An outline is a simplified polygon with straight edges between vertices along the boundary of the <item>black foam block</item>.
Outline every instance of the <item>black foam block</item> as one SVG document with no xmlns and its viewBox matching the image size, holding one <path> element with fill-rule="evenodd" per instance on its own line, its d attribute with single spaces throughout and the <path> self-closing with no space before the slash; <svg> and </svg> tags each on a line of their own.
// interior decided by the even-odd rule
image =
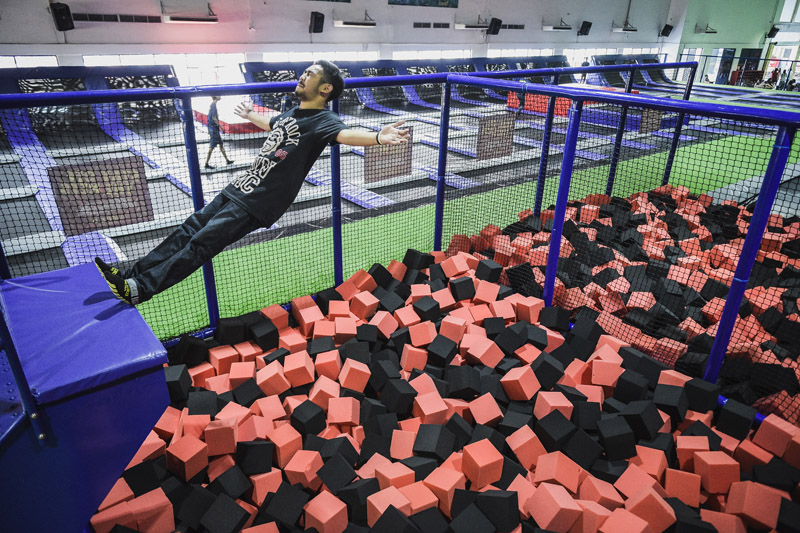
<svg viewBox="0 0 800 533">
<path fill-rule="evenodd" d="M 591 470 L 591 474 L 600 479 L 609 483 L 614 484 L 617 480 L 624 472 L 628 466 L 628 461 L 623 460 L 610 461 L 602 458 L 594 462 Z"/>
<path fill-rule="evenodd" d="M 601 405 L 596 402 L 577 402 L 573 404 L 573 410 L 571 420 L 578 428 L 591 433 L 596 433 L 597 429 L 597 423 L 601 417 Z"/>
<path fill-rule="evenodd" d="M 446 422 L 445 427 L 453 434 L 454 440 L 454 449 L 460 450 L 471 438 L 473 427 L 457 413 L 456 413 Z"/>
<path fill-rule="evenodd" d="M 296 487 L 283 481 L 264 509 L 266 515 L 279 524 L 289 527 L 294 527 L 302 514 L 303 508 L 310 498 L 309 494 L 297 486 Z M 374 480 L 376 485 L 378 480 Z"/>
<path fill-rule="evenodd" d="M 217 325 L 214 335 L 214 339 L 222 345 L 231 345 L 243 342 L 247 340 L 245 325 L 239 317 L 231 318 L 220 318 Z"/>
<path fill-rule="evenodd" d="M 159 487 L 161 483 L 162 479 L 166 478 L 168 474 L 165 467 L 153 460 L 148 460 L 125 470 L 122 475 L 123 478 L 128 485 L 135 496 L 138 497 Z"/>
<path fill-rule="evenodd" d="M 783 498 L 782 497 L 778 517 L 776 529 L 779 531 L 790 533 L 796 533 L 800 532 L 800 503 Z"/>
<path fill-rule="evenodd" d="M 641 400 L 631 402 L 625 406 L 621 414 L 626 421 L 633 430 L 636 441 L 654 439 L 663 425 L 663 421 L 657 407 L 652 401 Z"/>
<path fill-rule="evenodd" d="M 503 270 L 502 266 L 496 262 L 490 259 L 486 259 L 479 261 L 475 273 L 475 277 L 478 279 L 488 281 L 493 283 L 497 283 Z"/>
<path fill-rule="evenodd" d="M 445 517 L 437 507 L 433 507 L 412 515 L 409 517 L 419 530 L 423 533 L 445 533 L 448 529 L 448 523 Z"/>
<path fill-rule="evenodd" d="M 569 331 L 569 326 L 570 312 L 567 310 L 560 307 L 546 307 L 541 310 L 539 320 L 541 325 L 554 330 L 562 332 Z"/>
<path fill-rule="evenodd" d="M 689 404 L 688 398 L 682 386 L 681 387 L 663 384 L 659 384 L 655 387 L 653 401 L 658 408 L 670 416 L 673 426 L 675 426 L 684 420 Z"/>
<path fill-rule="evenodd" d="M 316 404 L 309 400 L 306 400 L 295 408 L 290 417 L 290 424 L 302 435 L 311 434 L 316 435 L 326 428 L 326 415 L 324 410 Z"/>
<path fill-rule="evenodd" d="M 476 367 L 470 366 L 448 366 L 445 370 L 445 377 L 449 385 L 449 391 L 450 397 L 467 401 L 471 401 L 479 395 L 481 388 L 481 382 L 480 373 Z"/>
<path fill-rule="evenodd" d="M 261 350 L 266 351 L 278 348 L 279 335 L 277 327 L 270 320 L 265 318 L 264 320 L 255 324 L 249 326 L 247 332 L 248 339 L 257 344 Z"/>
<path fill-rule="evenodd" d="M 372 277 L 378 286 L 385 288 L 391 282 L 393 278 L 391 274 L 384 266 L 379 263 L 374 263 L 368 272 Z"/>
<path fill-rule="evenodd" d="M 257 399 L 266 397 L 265 393 L 259 387 L 255 378 L 250 378 L 231 391 L 234 400 L 241 405 L 249 408 Z"/>
<path fill-rule="evenodd" d="M 606 456 L 610 461 L 627 459 L 636 455 L 636 442 L 633 430 L 623 417 L 618 415 L 613 415 L 601 418 L 597 425 L 600 439 L 600 444 L 604 448 Z"/>
<path fill-rule="evenodd" d="M 449 529 L 454 533 L 492 533 L 497 531 L 492 523 L 480 510 L 474 502 L 467 507 L 450 522 Z"/>
<path fill-rule="evenodd" d="M 452 432 L 444 426 L 436 424 L 420 424 L 412 449 L 413 453 L 417 455 L 443 461 L 454 451 L 455 437 Z"/>
<path fill-rule="evenodd" d="M 341 301 L 344 299 L 334 286 L 317 293 L 314 299 L 315 302 L 324 315 L 328 315 L 329 311 L 329 305 L 331 301 Z"/>
<path fill-rule="evenodd" d="M 167 366 L 164 370 L 167 387 L 170 399 L 170 404 L 176 405 L 180 405 L 188 399 L 190 389 L 192 384 L 192 380 L 188 370 L 187 365 L 183 364 Z"/>
<path fill-rule="evenodd" d="M 543 390 L 551 390 L 556 383 L 563 375 L 565 366 L 562 363 L 546 352 L 542 352 L 534 361 L 531 366 Z"/>
<path fill-rule="evenodd" d="M 473 279 L 469 277 L 461 277 L 459 278 L 451 279 L 448 285 L 453 296 L 456 301 L 471 300 L 475 295 L 475 287 Z"/>
<path fill-rule="evenodd" d="M 250 517 L 249 513 L 225 493 L 220 493 L 206 510 L 199 522 L 206 530 L 215 532 L 224 533 L 240 531 Z"/>
<path fill-rule="evenodd" d="M 274 444 L 271 441 L 254 441 L 238 442 L 236 446 L 236 463 L 247 476 L 268 472 L 272 469 L 273 463 Z"/>
<path fill-rule="evenodd" d="M 414 269 L 421 270 L 427 268 L 435 262 L 433 257 L 431 254 L 418 251 L 414 249 L 408 249 L 402 262 L 410 269 Z"/>
<path fill-rule="evenodd" d="M 416 390 L 411 386 L 409 382 L 403 379 L 388 379 L 382 389 L 381 400 L 390 412 L 396 413 L 404 418 L 411 414 L 414 400 L 418 394 Z"/>
<path fill-rule="evenodd" d="M 756 410 L 748 405 L 745 405 L 735 400 L 729 399 L 722 407 L 719 412 L 716 422 L 716 428 L 720 431 L 740 440 L 742 440 L 747 436 L 755 421 Z"/>
<path fill-rule="evenodd" d="M 238 465 L 235 464 L 224 472 L 216 477 L 212 483 L 207 488 L 216 494 L 225 494 L 234 500 L 241 497 L 247 491 L 252 488 L 252 483 L 245 473 L 241 469 Z"/>
<path fill-rule="evenodd" d="M 194 367 L 208 360 L 208 346 L 204 340 L 184 333 L 173 349 L 168 352 L 170 364 L 185 364 L 189 367 Z"/>
<path fill-rule="evenodd" d="M 439 466 L 439 461 L 431 457 L 412 456 L 405 459 L 398 461 L 415 472 L 415 481 L 420 481 L 424 479 L 434 470 Z"/>
<path fill-rule="evenodd" d="M 604 448 L 582 429 L 577 429 L 566 442 L 563 451 L 564 454 L 586 470 L 590 470 L 595 461 L 599 459 L 604 452 Z"/>
<path fill-rule="evenodd" d="M 383 512 L 379 518 L 369 530 L 376 533 L 416 533 L 417 529 L 413 522 L 406 516 L 391 504 Z"/>
<path fill-rule="evenodd" d="M 317 472 L 317 474 L 324 484 L 335 494 L 353 481 L 356 477 L 356 473 L 352 466 L 352 463 L 348 462 L 341 454 L 337 454 L 327 460 L 323 466 Z"/>
<path fill-rule="evenodd" d="M 648 387 L 648 380 L 641 374 L 633 370 L 625 370 L 618 379 L 615 389 L 613 397 L 619 401 L 626 403 L 634 401 L 647 399 Z"/>
<path fill-rule="evenodd" d="M 441 312 L 439 304 L 435 299 L 429 296 L 424 296 L 412 304 L 412 307 L 422 321 L 435 321 L 441 316 Z"/>
<path fill-rule="evenodd" d="M 175 515 L 178 520 L 193 529 L 199 529 L 201 520 L 206 512 L 215 503 L 217 496 L 209 490 L 197 484 L 188 486 L 186 495 L 175 510 Z"/>
<path fill-rule="evenodd" d="M 189 392 L 189 393 L 186 405 L 188 407 L 190 415 L 207 414 L 213 418 L 218 413 L 217 395 L 215 392 L 202 389 L 197 389 Z"/>
<path fill-rule="evenodd" d="M 550 452 L 562 449 L 571 435 L 577 430 L 577 427 L 558 410 L 555 410 L 544 417 L 538 420 L 534 426 L 534 431 L 547 451 Z"/>
<path fill-rule="evenodd" d="M 381 489 L 376 478 L 367 478 L 365 479 L 360 479 L 348 485 L 339 491 L 336 495 L 341 500 L 347 505 L 350 521 L 360 525 L 366 525 L 367 521 L 367 498 Z"/>
</svg>

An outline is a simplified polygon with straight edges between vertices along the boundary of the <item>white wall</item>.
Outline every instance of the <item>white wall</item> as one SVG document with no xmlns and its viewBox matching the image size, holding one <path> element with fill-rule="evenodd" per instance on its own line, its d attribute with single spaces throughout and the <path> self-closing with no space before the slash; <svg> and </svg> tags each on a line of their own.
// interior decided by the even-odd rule
<svg viewBox="0 0 800 533">
<path fill-rule="evenodd" d="M 460 0 L 458 9 L 390 6 L 383 0 L 352 0 L 350 4 L 302 0 L 212 0 L 210 5 L 221 21 L 214 25 L 197 25 L 76 22 L 76 29 L 68 32 L 56 31 L 45 0 L 3 0 L 0 5 L 0 55 L 43 53 L 64 56 L 86 53 L 165 53 L 307 51 L 344 47 L 348 49 L 379 50 L 382 58 L 390 58 L 393 50 L 434 48 L 470 48 L 476 56 L 484 56 L 488 47 L 582 48 L 602 46 L 657 46 L 662 43 L 677 45 L 681 32 L 675 31 L 670 38 L 657 38 L 658 31 L 669 18 L 674 0 L 635 0 L 631 9 L 630 22 L 640 30 L 635 33 L 611 33 L 612 21 L 622 24 L 628 4 L 627 0 L 608 0 L 588 2 L 581 0 Z M 66 0 L 72 12 L 159 15 L 161 9 L 158 0 Z M 525 24 L 525 30 L 502 30 L 498 36 L 487 36 L 481 31 L 452 29 L 455 22 L 476 23 L 479 16 L 484 19 L 496 17 L 508 24 Z M 378 25 L 371 29 L 333 28 L 333 18 L 362 21 L 366 10 Z M 308 34 L 310 11 L 320 11 L 326 16 L 322 34 Z M 562 18 L 574 27 L 571 32 L 543 32 L 541 23 L 556 24 Z M 451 29 L 413 29 L 413 22 L 450 22 Z M 593 25 L 589 36 L 577 37 L 577 30 L 583 20 L 590 20 Z"/>
<path fill-rule="evenodd" d="M 379 51 L 382 58 L 390 58 L 394 50 L 437 48 L 470 49 L 474 56 L 485 56 L 489 48 L 554 48 L 557 54 L 569 48 L 624 47 L 660 47 L 673 57 L 682 47 L 699 46 L 709 49 L 732 45 L 737 48 L 760 46 L 781 0 L 632 0 L 629 21 L 639 30 L 634 33 L 613 33 L 611 23 L 622 24 L 629 0 L 461 0 L 457 9 L 398 6 L 389 6 L 385 0 L 352 0 L 350 4 L 303 0 L 211 0 L 210 5 L 221 21 L 214 25 L 198 25 L 76 22 L 76 30 L 58 33 L 48 12 L 48 0 L 1 0 L 0 5 L 0 55 L 58 54 L 60 64 L 80 64 L 81 54 L 246 52 L 251 59 L 257 59 L 262 51 L 312 51 L 338 49 Z M 161 3 L 157 0 L 66 0 L 73 13 L 161 14 Z M 485 20 L 495 16 L 508 24 L 525 24 L 525 30 L 503 30 L 497 36 L 487 36 L 481 31 L 452 29 L 455 22 L 475 23 L 479 16 Z M 362 21 L 366 10 L 378 25 L 371 29 L 333 28 L 333 18 Z M 324 32 L 320 34 L 308 34 L 309 15 L 312 10 L 325 14 Z M 541 23 L 556 24 L 561 18 L 574 27 L 571 32 L 544 32 Z M 451 29 L 413 29 L 413 22 L 450 22 Z M 707 23 L 719 31 L 716 35 L 694 34 L 695 23 Z M 584 19 L 593 22 L 590 35 L 577 37 L 577 30 Z M 666 22 L 675 27 L 670 37 L 658 38 L 658 32 Z M 180 0 L 184 4 L 195 3 L 201 12 L 207 3 L 202 0 Z"/>
</svg>

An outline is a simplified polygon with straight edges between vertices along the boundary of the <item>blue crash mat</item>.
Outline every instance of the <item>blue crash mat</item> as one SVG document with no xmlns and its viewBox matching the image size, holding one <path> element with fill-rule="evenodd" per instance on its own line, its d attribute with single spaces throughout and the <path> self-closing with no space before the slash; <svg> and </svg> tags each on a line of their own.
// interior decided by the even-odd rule
<svg viewBox="0 0 800 533">
<path fill-rule="evenodd" d="M 60 270 L 7 280 L 0 282 L 0 301 L 25 374 L 34 396 L 39 404 L 51 402 L 107 384 L 167 362 L 164 348 L 136 309 L 113 296 L 93 263 L 89 263 Z"/>
</svg>

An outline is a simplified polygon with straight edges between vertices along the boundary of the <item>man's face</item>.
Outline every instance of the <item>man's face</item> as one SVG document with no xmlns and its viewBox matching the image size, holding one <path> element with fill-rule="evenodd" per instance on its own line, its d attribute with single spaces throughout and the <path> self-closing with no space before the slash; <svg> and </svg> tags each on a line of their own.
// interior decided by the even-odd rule
<svg viewBox="0 0 800 533">
<path fill-rule="evenodd" d="M 300 77 L 295 90 L 295 95 L 302 101 L 312 100 L 321 94 L 321 91 L 329 92 L 333 87 L 329 84 L 324 82 L 322 78 L 323 70 L 321 66 L 316 64 L 308 67 Z"/>
</svg>

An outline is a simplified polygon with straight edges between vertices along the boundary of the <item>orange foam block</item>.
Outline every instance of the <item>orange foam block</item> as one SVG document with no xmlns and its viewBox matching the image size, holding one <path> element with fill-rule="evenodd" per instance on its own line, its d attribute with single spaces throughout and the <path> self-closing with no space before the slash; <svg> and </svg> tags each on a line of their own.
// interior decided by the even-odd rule
<svg viewBox="0 0 800 533">
<path fill-rule="evenodd" d="M 480 424 L 491 426 L 496 425 L 503 417 L 502 411 L 491 394 L 487 393 L 468 403 L 469 409 L 475 421 Z"/>
<path fill-rule="evenodd" d="M 186 481 L 192 478 L 204 468 L 208 465 L 208 449 L 206 443 L 193 436 L 189 435 L 178 439 L 166 449 L 167 469 L 175 475 Z"/>
<path fill-rule="evenodd" d="M 454 494 L 456 489 L 465 489 L 466 485 L 466 476 L 461 472 L 445 466 L 440 466 L 432 471 L 422 482 L 435 494 L 439 501 L 439 508 L 446 516 L 450 516 L 450 510 Z"/>
<path fill-rule="evenodd" d="M 646 521 L 654 532 L 659 531 L 664 531 L 676 522 L 676 517 L 673 509 L 651 486 L 635 494 L 626 501 L 625 508 L 633 514 Z"/>
<path fill-rule="evenodd" d="M 582 513 L 582 509 L 562 486 L 548 483 L 541 483 L 527 502 L 527 510 L 538 525 L 544 529 L 564 532 L 568 531 Z"/>
<path fill-rule="evenodd" d="M 593 476 L 587 476 L 580 485 L 578 495 L 581 500 L 590 500 L 595 502 L 612 511 L 624 505 L 624 500 L 615 487 L 611 484 L 603 480 L 598 479 Z"/>
<path fill-rule="evenodd" d="M 722 494 L 727 493 L 732 483 L 740 481 L 740 466 L 738 462 L 724 452 L 720 451 L 700 451 L 694 453 L 694 472 L 701 476 L 703 488 L 710 493 Z"/>
<path fill-rule="evenodd" d="M 284 474 L 290 484 L 300 484 L 309 489 L 316 490 L 321 486 L 321 481 L 317 475 L 317 471 L 325 465 L 319 452 L 310 450 L 301 450 L 296 452 L 288 462 L 284 468 Z"/>
<path fill-rule="evenodd" d="M 438 506 L 439 502 L 437 496 L 421 481 L 399 487 L 400 492 L 409 500 L 411 509 L 411 514 L 415 514 L 429 508 L 434 508 Z"/>
<path fill-rule="evenodd" d="M 622 508 L 618 508 L 612 512 L 599 529 L 599 533 L 653 533 L 649 523 L 626 509 Z"/>
<path fill-rule="evenodd" d="M 353 359 L 347 359 L 343 365 L 338 380 L 342 387 L 362 393 L 368 382 L 371 375 L 371 371 L 367 365 Z"/>
<path fill-rule="evenodd" d="M 376 467 L 374 472 L 377 479 L 382 490 L 391 487 L 399 488 L 411 484 L 415 482 L 415 472 L 410 468 L 399 462 L 387 462 Z"/>
<path fill-rule="evenodd" d="M 582 472 L 581 467 L 560 451 L 555 451 L 539 457 L 534 476 L 534 483 L 540 483 L 545 482 L 558 484 L 564 487 L 572 494 L 578 494 Z"/>
<path fill-rule="evenodd" d="M 522 466 L 530 470 L 534 469 L 537 465 L 539 458 L 547 453 L 541 442 L 529 425 L 524 425 L 506 438 L 507 443 L 514 453 Z"/>
<path fill-rule="evenodd" d="M 346 504 L 328 491 L 322 491 L 305 505 L 304 510 L 305 524 L 305 528 L 313 528 L 319 533 L 341 533 L 346 530 L 348 523 L 348 513 Z"/>
<path fill-rule="evenodd" d="M 569 401 L 563 393 L 559 392 L 542 391 L 537 396 L 533 411 L 536 418 L 540 419 L 556 410 L 560 411 L 567 419 L 570 419 L 574 408 L 573 404 Z"/>
<path fill-rule="evenodd" d="M 500 383 L 509 398 L 514 401 L 528 401 L 538 392 L 541 386 L 536 376 L 531 367 L 527 366 L 515 367 L 510 370 L 501 378 Z"/>
<path fill-rule="evenodd" d="M 690 507 L 698 507 L 700 503 L 701 476 L 693 473 L 674 469 L 667 469 L 665 475 L 665 481 L 664 485 L 665 491 L 668 497 L 676 497 Z"/>
<path fill-rule="evenodd" d="M 774 414 L 769 414 L 761 424 L 753 437 L 753 443 L 779 457 L 783 457 L 785 451 L 792 438 L 800 434 L 800 428 L 778 416 Z"/>
<path fill-rule="evenodd" d="M 760 529 L 774 529 L 776 526 L 782 498 L 778 492 L 768 487 L 752 481 L 744 481 L 731 484 L 726 503 L 725 512 L 739 516 L 747 526 Z"/>
<path fill-rule="evenodd" d="M 463 471 L 474 487 L 478 489 L 495 482 L 501 478 L 503 466 L 503 456 L 487 438 L 464 446 L 462 459 Z"/>
<path fill-rule="evenodd" d="M 369 526 L 372 527 L 382 515 L 385 510 L 391 505 L 407 516 L 411 513 L 411 502 L 395 487 L 391 486 L 367 497 L 367 521 Z"/>
</svg>

